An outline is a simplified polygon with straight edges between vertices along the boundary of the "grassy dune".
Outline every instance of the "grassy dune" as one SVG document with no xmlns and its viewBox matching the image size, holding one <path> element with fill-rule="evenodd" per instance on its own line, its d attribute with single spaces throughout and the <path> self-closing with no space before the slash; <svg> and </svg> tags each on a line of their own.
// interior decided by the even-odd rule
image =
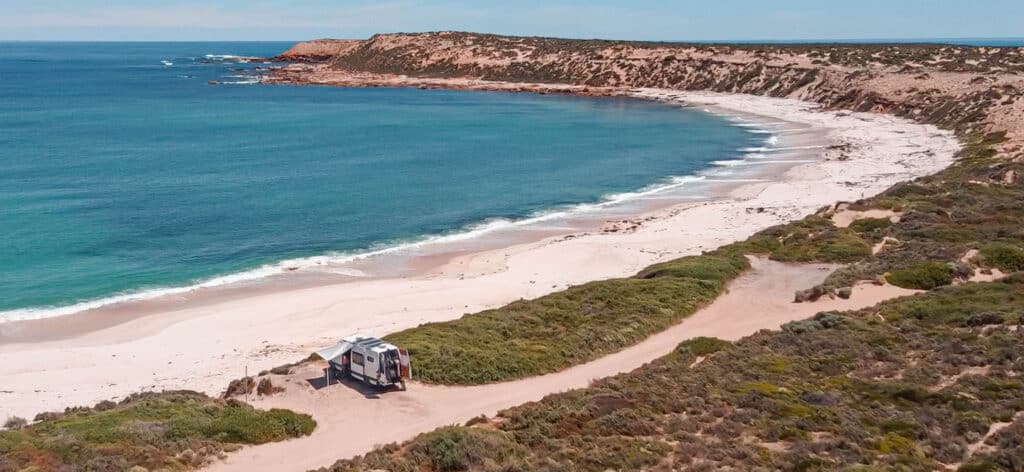
<svg viewBox="0 0 1024 472">
<path fill-rule="evenodd" d="M 72 408 L 62 413 L 39 414 L 38 422 L 15 429 L 0 431 L 0 471 L 33 471 L 56 470 L 68 471 L 183 470 L 198 467 L 221 454 L 248 444 L 260 444 L 309 435 L 316 425 L 311 416 L 278 409 L 260 411 L 240 402 L 217 400 L 195 392 L 138 393 L 118 403 L 103 402 L 91 408 Z"/>
<path fill-rule="evenodd" d="M 575 287 L 533 300 L 519 301 L 501 308 L 468 315 L 456 321 L 429 324 L 390 335 L 387 339 L 410 350 L 418 379 L 444 384 L 476 384 L 501 381 L 553 372 L 592 360 L 634 344 L 688 316 L 716 298 L 730 281 L 750 266 L 740 252 L 726 250 L 699 256 L 687 257 L 648 268 L 635 277 L 594 282 Z"/>
</svg>

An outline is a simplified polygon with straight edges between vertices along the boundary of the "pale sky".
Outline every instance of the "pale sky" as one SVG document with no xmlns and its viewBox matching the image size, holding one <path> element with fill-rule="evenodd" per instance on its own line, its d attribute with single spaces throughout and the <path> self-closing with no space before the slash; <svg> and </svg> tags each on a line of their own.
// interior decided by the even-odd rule
<svg viewBox="0 0 1024 472">
<path fill-rule="evenodd" d="M 437 1 L 401 0 L 237 0 L 215 1 L 173 0 L 0 0 L 0 40 L 298 40 L 323 37 L 362 38 L 378 32 L 457 30 L 523 35 L 648 40 L 760 40 L 958 38 L 1024 37 L 1024 0 L 861 0 L 840 2 L 827 0 L 645 0 L 621 1 L 597 0 L 441 0 Z"/>
</svg>

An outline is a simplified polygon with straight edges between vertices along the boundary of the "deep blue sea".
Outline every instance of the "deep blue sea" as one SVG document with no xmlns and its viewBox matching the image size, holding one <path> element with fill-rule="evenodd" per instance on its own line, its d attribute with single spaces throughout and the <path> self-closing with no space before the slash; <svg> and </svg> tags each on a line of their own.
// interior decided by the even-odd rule
<svg viewBox="0 0 1024 472">
<path fill-rule="evenodd" d="M 239 65 L 221 56 L 270 56 L 286 49 L 290 43 L 0 43 L 0 319 L 53 314 L 90 302 L 163 289 L 232 280 L 232 274 L 259 274 L 259 268 L 288 260 L 324 255 L 341 257 L 431 237 L 467 231 L 486 223 L 517 221 L 550 211 L 603 201 L 613 195 L 662 184 L 708 167 L 712 161 L 737 158 L 741 148 L 761 145 L 766 137 L 704 112 L 637 100 L 440 91 L 272 86 L 253 84 L 252 65 Z"/>
</svg>

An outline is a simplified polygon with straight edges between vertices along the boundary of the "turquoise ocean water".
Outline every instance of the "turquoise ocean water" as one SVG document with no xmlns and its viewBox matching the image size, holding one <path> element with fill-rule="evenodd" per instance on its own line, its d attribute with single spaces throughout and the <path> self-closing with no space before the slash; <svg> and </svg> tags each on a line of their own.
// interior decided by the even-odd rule
<svg viewBox="0 0 1024 472">
<path fill-rule="evenodd" d="M 111 299 L 206 283 L 213 284 L 263 276 L 260 267 L 318 256 L 343 257 L 428 238 L 470 231 L 483 225 L 499 225 L 606 200 L 618 194 L 670 183 L 673 177 L 693 175 L 719 161 L 741 158 L 745 149 L 764 145 L 765 134 L 700 111 L 636 100 L 439 91 L 269 86 L 253 84 L 254 65 L 238 65 L 225 55 L 270 56 L 288 48 L 287 43 L 0 43 L 0 318 L 13 319 L 63 313 Z"/>
</svg>

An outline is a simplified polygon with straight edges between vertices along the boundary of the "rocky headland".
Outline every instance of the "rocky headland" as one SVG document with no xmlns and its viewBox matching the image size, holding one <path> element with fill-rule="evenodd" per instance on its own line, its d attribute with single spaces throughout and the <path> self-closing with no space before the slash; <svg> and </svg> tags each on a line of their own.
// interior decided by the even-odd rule
<svg viewBox="0 0 1024 472">
<path fill-rule="evenodd" d="M 626 94 L 631 87 L 752 94 L 812 101 L 831 109 L 887 113 L 965 133 L 1005 131 L 1007 139 L 999 148 L 1014 158 L 1021 158 L 1024 127 L 1024 53 L 1021 48 L 984 48 L 923 44 L 863 45 L 704 45 L 515 37 L 455 32 L 408 34 L 380 34 L 366 40 L 318 40 L 298 44 L 277 58 L 304 62 L 274 69 L 265 82 L 275 83 L 372 87 L 391 86 L 609 95 Z"/>
</svg>

